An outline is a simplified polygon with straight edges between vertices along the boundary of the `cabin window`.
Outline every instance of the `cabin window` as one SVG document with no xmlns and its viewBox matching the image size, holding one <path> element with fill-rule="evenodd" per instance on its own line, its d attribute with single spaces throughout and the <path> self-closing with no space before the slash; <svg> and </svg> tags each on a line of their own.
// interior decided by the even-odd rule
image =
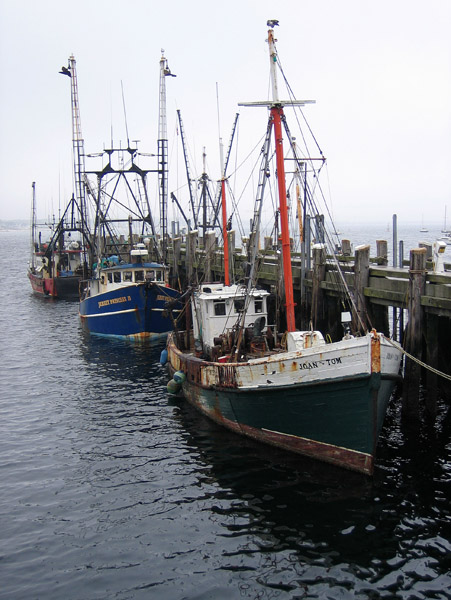
<svg viewBox="0 0 451 600">
<path fill-rule="evenodd" d="M 139 271 L 135 271 L 135 282 L 139 282 L 144 281 L 144 271 L 140 270 Z"/>
<path fill-rule="evenodd" d="M 263 301 L 261 298 L 259 299 L 256 298 L 254 301 L 255 313 L 262 313 L 263 311 Z"/>
<path fill-rule="evenodd" d="M 113 282 L 113 275 L 112 273 L 108 273 L 107 278 L 108 276 L 108 282 L 111 283 Z"/>
<path fill-rule="evenodd" d="M 149 281 L 154 281 L 155 279 L 155 272 L 152 270 L 148 271 L 146 271 L 146 280 Z"/>
<path fill-rule="evenodd" d="M 124 271 L 123 274 L 123 281 L 126 282 L 132 282 L 132 271 Z"/>
<path fill-rule="evenodd" d="M 161 271 L 157 271 L 156 274 L 156 280 L 158 281 L 162 281 L 162 273 Z"/>
<path fill-rule="evenodd" d="M 243 311 L 245 307 L 245 303 L 244 299 L 240 298 L 242 299 L 235 299 L 234 302 L 234 309 L 236 313 L 242 312 Z"/>
<path fill-rule="evenodd" d="M 116 283 L 120 283 L 121 281 L 121 273 L 119 272 L 114 272 L 113 274 L 114 282 Z"/>
<path fill-rule="evenodd" d="M 216 300 L 218 301 L 214 301 L 214 312 L 215 316 L 225 316 L 226 314 L 226 308 L 225 301 L 221 300 Z"/>
</svg>

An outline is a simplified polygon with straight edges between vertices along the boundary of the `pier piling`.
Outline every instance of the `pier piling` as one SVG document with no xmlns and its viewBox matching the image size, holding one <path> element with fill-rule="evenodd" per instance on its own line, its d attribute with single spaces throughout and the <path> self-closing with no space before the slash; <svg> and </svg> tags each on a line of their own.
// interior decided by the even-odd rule
<svg viewBox="0 0 451 600">
<path fill-rule="evenodd" d="M 313 246 L 313 261 L 312 284 L 312 308 L 311 312 L 313 325 L 313 329 L 320 328 L 324 320 L 324 295 L 320 283 L 324 281 L 326 272 L 326 252 L 324 244 L 317 244 Z"/>
<path fill-rule="evenodd" d="M 369 269 L 370 247 L 369 245 L 361 245 L 356 248 L 355 255 L 354 280 L 354 290 L 357 312 L 360 318 L 360 322 L 365 323 L 367 314 L 367 304 L 365 296 L 365 290 L 368 286 L 369 280 Z M 355 332 L 360 330 L 360 323 L 354 323 Z"/>
<path fill-rule="evenodd" d="M 421 359 L 423 342 L 423 322 L 424 318 L 421 297 L 425 294 L 426 272 L 426 248 L 417 248 L 410 251 L 409 282 L 409 297 L 408 304 L 409 318 L 405 338 L 405 349 L 414 357 Z M 405 373 L 405 382 L 403 392 L 402 412 L 403 418 L 411 421 L 419 419 L 419 391 L 421 375 L 421 368 L 419 364 L 411 359 L 406 358 Z"/>
</svg>

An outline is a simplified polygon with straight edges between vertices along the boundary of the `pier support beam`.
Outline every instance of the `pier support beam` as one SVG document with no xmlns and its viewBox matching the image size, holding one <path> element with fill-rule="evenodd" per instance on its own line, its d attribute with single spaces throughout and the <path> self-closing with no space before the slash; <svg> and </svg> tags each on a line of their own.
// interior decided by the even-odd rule
<svg viewBox="0 0 451 600">
<path fill-rule="evenodd" d="M 410 251 L 409 284 L 408 321 L 405 339 L 405 347 L 408 352 L 417 358 L 421 359 L 422 355 L 423 310 L 421 306 L 421 297 L 425 292 L 426 270 L 426 248 L 417 248 Z M 402 411 L 403 419 L 411 421 L 419 421 L 419 391 L 421 372 L 421 368 L 416 362 L 406 358 L 405 375 L 405 380 L 403 392 Z"/>
<path fill-rule="evenodd" d="M 324 244 L 315 244 L 313 247 L 313 262 L 312 285 L 312 320 L 314 329 L 320 329 L 324 320 L 324 296 L 323 291 L 321 288 L 321 282 L 324 281 L 326 272 L 326 250 Z"/>
<path fill-rule="evenodd" d="M 197 269 L 195 268 L 197 265 L 196 256 L 196 252 L 198 241 L 198 230 L 193 231 L 189 231 L 186 242 L 187 246 L 186 251 L 186 270 L 188 282 L 189 286 L 198 282 L 193 280 L 196 273 L 196 281 L 197 279 Z"/>
<path fill-rule="evenodd" d="M 344 239 L 341 242 L 341 246 L 342 254 L 343 256 L 350 257 L 352 253 L 351 243 L 350 240 Z"/>
<path fill-rule="evenodd" d="M 355 253 L 354 279 L 355 301 L 358 315 L 359 315 L 361 323 L 365 325 L 367 322 L 367 306 L 364 294 L 364 289 L 369 285 L 369 269 L 370 245 L 361 245 L 356 248 Z M 360 330 L 360 323 L 355 321 L 354 326 L 355 331 Z"/>
<path fill-rule="evenodd" d="M 181 255 L 181 243 L 182 241 L 180 237 L 177 237 L 172 239 L 173 249 L 173 278 L 177 285 L 180 283 L 180 272 L 179 267 Z"/>
<path fill-rule="evenodd" d="M 426 315 L 426 363 L 435 369 L 439 369 L 439 317 L 430 313 Z M 425 374 L 427 390 L 426 403 L 426 410 L 428 418 L 434 422 L 437 414 L 437 402 L 438 378 L 436 374 L 428 370 Z"/>
<path fill-rule="evenodd" d="M 273 242 L 273 240 L 271 236 L 265 236 L 264 239 L 264 249 L 265 251 L 270 250 L 272 250 Z"/>
<path fill-rule="evenodd" d="M 384 305 L 376 304 L 372 303 L 371 305 L 371 321 L 374 328 L 379 332 L 384 333 L 384 335 L 388 336 L 390 335 L 390 331 L 388 313 L 388 307 Z"/>
<path fill-rule="evenodd" d="M 377 240 L 376 243 L 376 251 L 378 264 L 381 266 L 387 266 L 388 264 L 388 245 L 386 240 Z"/>
<path fill-rule="evenodd" d="M 234 278 L 235 268 L 234 260 L 236 237 L 236 233 L 234 230 L 230 230 L 227 234 L 228 235 L 229 257 L 229 272 L 231 276 L 232 282 Z"/>
<path fill-rule="evenodd" d="M 214 258 L 216 247 L 216 235 L 214 231 L 211 231 L 206 233 L 204 237 L 205 249 L 205 280 L 208 282 L 214 281 L 215 277 L 213 271 L 213 266 Z"/>
</svg>

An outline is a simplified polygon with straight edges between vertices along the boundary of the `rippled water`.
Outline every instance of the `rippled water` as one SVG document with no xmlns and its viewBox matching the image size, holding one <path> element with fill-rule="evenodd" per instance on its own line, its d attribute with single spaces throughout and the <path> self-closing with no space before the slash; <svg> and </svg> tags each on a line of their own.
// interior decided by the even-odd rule
<svg viewBox="0 0 451 600">
<path fill-rule="evenodd" d="M 180 400 L 171 399 L 166 392 L 166 372 L 157 364 L 162 346 L 145 347 L 83 336 L 79 326 L 76 304 L 35 298 L 26 278 L 28 236 L 27 232 L 0 233 L 1 288 L 0 325 L 2 332 L 0 450 L 0 599 L 156 599 L 393 598 L 451 598 L 451 467 L 450 420 L 442 402 L 436 430 L 408 436 L 400 427 L 398 403 L 392 404 L 379 449 L 374 480 L 252 443 L 215 426 Z"/>
</svg>

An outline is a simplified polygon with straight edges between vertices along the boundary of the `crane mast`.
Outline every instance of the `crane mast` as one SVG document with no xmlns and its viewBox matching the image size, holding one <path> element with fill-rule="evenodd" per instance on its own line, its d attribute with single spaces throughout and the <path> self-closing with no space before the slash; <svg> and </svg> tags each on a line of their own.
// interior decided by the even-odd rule
<svg viewBox="0 0 451 600">
<path fill-rule="evenodd" d="M 87 267 L 86 256 L 88 240 L 90 236 L 90 230 L 88 220 L 86 196 L 86 181 L 85 164 L 84 141 L 81 128 L 81 122 L 79 105 L 78 86 L 78 82 L 76 68 L 76 60 L 72 54 L 69 58 L 67 68 L 63 66 L 60 73 L 68 76 L 71 81 L 71 106 L 72 128 L 73 155 L 75 198 L 77 203 L 81 221 L 80 226 L 80 230 L 84 239 L 83 248 L 85 257 L 84 264 Z M 91 256 L 89 256 L 89 264 L 91 261 Z M 91 254 L 91 249 L 88 253 Z"/>
<path fill-rule="evenodd" d="M 78 90 L 78 82 L 76 68 L 76 60 L 72 54 L 69 59 L 69 65 L 68 69 L 71 80 L 71 93 L 72 125 L 73 154 L 74 170 L 75 195 L 78 202 L 82 221 L 81 225 L 82 231 L 88 231 L 88 225 L 85 183 L 85 164 L 84 141 L 82 134 Z"/>
<path fill-rule="evenodd" d="M 159 109 L 158 153 L 159 173 L 159 190 L 160 212 L 160 228 L 162 239 L 162 252 L 163 262 L 166 262 L 167 254 L 167 249 L 168 221 L 167 217 L 168 199 L 168 145 L 167 126 L 166 103 L 166 86 L 165 77 L 170 76 L 176 77 L 171 72 L 168 66 L 168 62 L 164 55 L 163 49 L 160 61 Z"/>
</svg>

